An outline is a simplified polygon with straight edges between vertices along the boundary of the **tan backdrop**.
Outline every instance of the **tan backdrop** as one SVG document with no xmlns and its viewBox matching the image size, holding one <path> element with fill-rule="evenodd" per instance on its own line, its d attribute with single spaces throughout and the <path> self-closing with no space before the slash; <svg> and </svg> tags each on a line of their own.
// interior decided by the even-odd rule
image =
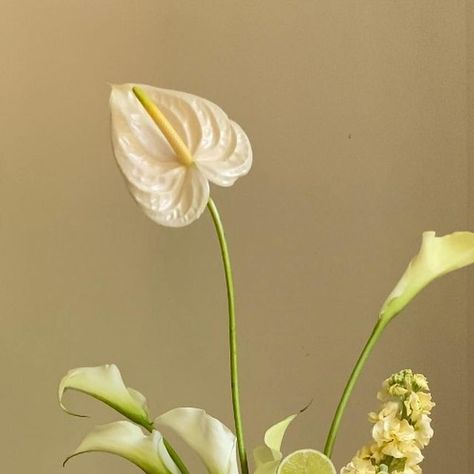
<svg viewBox="0 0 474 474">
<path fill-rule="evenodd" d="M 226 348 L 226 303 L 219 255 L 209 216 L 182 230 L 162 229 L 145 218 L 130 199 L 112 156 L 109 136 L 108 83 L 135 81 L 192 92 L 217 102 L 246 129 L 254 146 L 255 163 L 250 175 L 230 189 L 211 191 L 223 214 L 234 260 L 238 302 L 243 407 L 249 448 L 261 442 L 264 429 L 313 400 L 311 408 L 294 423 L 286 438 L 285 451 L 303 447 L 322 448 L 330 419 L 347 376 L 384 299 L 419 246 L 420 232 L 431 228 L 443 233 L 468 227 L 468 58 L 466 2 L 438 0 L 274 0 L 248 1 L 2 0 L 0 22 L 0 160 L 0 227 L 1 387 L 0 472 L 5 473 L 133 473 L 137 469 L 112 456 L 91 455 L 72 461 L 63 472 L 61 462 L 93 424 L 117 419 L 111 411 L 77 399 L 77 404 L 95 415 L 93 420 L 72 419 L 58 410 L 55 393 L 58 381 L 69 367 L 116 362 L 130 384 L 146 394 L 154 414 L 182 405 L 200 406 L 231 425 Z M 354 394 L 336 447 L 335 460 L 340 468 L 369 437 L 368 412 L 377 407 L 375 395 L 381 381 L 395 370 L 411 367 L 428 375 L 438 405 L 434 414 L 435 439 L 426 452 L 425 473 L 472 473 L 468 466 L 468 303 L 468 271 L 463 271 L 434 284 L 391 326 L 376 350 Z"/>
</svg>

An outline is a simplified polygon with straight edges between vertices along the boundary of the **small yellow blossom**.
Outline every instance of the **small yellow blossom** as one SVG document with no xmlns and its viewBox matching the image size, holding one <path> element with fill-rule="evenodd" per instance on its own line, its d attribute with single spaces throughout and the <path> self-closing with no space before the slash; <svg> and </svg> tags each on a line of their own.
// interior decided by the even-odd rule
<svg viewBox="0 0 474 474">
<path fill-rule="evenodd" d="M 373 424 L 372 431 L 373 443 L 365 446 L 357 452 L 351 462 L 341 469 L 341 474 L 421 474 L 420 464 L 424 458 L 421 451 L 429 442 L 433 435 L 429 414 L 435 405 L 431 397 L 427 380 L 422 374 L 414 374 L 412 370 L 407 369 L 399 372 L 384 381 L 382 389 L 377 395 L 382 404 L 379 411 L 369 413 L 369 421 Z"/>
<path fill-rule="evenodd" d="M 422 415 L 415 424 L 416 440 L 419 447 L 422 448 L 429 444 L 430 440 L 433 436 L 434 432 L 431 426 L 431 418 L 427 415 Z"/>
<path fill-rule="evenodd" d="M 346 466 L 341 469 L 340 474 L 377 474 L 377 467 L 372 464 L 369 460 L 362 459 L 355 456 L 350 463 Z"/>
<path fill-rule="evenodd" d="M 431 394 L 423 392 L 411 392 L 407 397 L 404 403 L 406 410 L 408 416 L 414 421 L 418 420 L 422 415 L 428 415 L 431 411 L 435 404 L 432 401 Z"/>
<path fill-rule="evenodd" d="M 390 418 L 386 418 L 376 423 L 373 428 L 372 433 L 374 439 L 380 447 L 382 447 L 381 451 L 385 454 L 397 458 L 402 458 L 406 457 L 406 452 L 411 451 L 416 448 L 419 449 L 416 445 L 416 433 L 414 427 L 405 419 L 401 420 L 397 418 L 391 417 Z"/>
</svg>

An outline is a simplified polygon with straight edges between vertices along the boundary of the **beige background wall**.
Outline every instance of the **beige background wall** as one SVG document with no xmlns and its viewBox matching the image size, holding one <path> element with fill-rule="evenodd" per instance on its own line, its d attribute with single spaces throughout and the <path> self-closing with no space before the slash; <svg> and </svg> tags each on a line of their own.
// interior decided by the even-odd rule
<svg viewBox="0 0 474 474">
<path fill-rule="evenodd" d="M 109 142 L 108 82 L 141 82 L 192 92 L 217 102 L 246 129 L 254 146 L 255 164 L 250 175 L 230 189 L 211 191 L 223 214 L 235 267 L 238 301 L 243 404 L 248 447 L 260 443 L 264 429 L 314 399 L 312 407 L 292 425 L 284 448 L 321 447 L 340 391 L 381 304 L 419 244 L 420 233 L 427 228 L 444 233 L 474 225 L 468 206 L 468 126 L 467 53 L 466 2 L 453 0 L 183 1 L 2 0 L 0 22 L 0 299 L 1 315 L 0 351 L 2 426 L 0 431 L 1 473 L 132 473 L 135 467 L 111 456 L 93 455 L 75 460 L 63 471 L 60 463 L 92 425 L 116 419 L 114 413 L 83 402 L 83 407 L 97 415 L 93 420 L 71 419 L 59 411 L 55 398 L 56 384 L 68 368 L 116 362 L 130 385 L 146 393 L 154 414 L 180 405 L 199 405 L 230 425 L 231 417 L 227 376 L 225 295 L 217 246 L 208 215 L 183 230 L 161 229 L 145 218 L 130 199 L 114 162 Z M 336 448 L 335 459 L 339 468 L 370 435 L 365 414 L 376 407 L 375 394 L 381 381 L 392 372 L 409 366 L 428 375 L 438 406 L 434 414 L 436 438 L 426 452 L 425 473 L 469 473 L 468 464 L 468 341 L 468 274 L 465 270 L 431 286 L 386 333 L 354 394 Z"/>
</svg>

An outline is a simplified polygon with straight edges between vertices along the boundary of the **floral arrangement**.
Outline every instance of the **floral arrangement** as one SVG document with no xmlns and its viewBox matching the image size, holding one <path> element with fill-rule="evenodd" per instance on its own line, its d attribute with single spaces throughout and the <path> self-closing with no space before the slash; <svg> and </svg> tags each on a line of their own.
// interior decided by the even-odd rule
<svg viewBox="0 0 474 474">
<path fill-rule="evenodd" d="M 227 188 L 251 170 L 252 152 L 250 142 L 244 131 L 212 102 L 190 94 L 142 85 L 125 84 L 113 87 L 110 100 L 114 154 L 132 195 L 147 216 L 160 225 L 183 228 L 198 219 L 207 208 L 212 218 L 220 247 L 226 282 L 228 304 L 230 377 L 235 432 L 200 408 L 178 407 L 157 417 L 150 416 L 145 397 L 139 392 L 126 386 L 116 365 L 72 369 L 66 374 L 59 385 L 59 403 L 66 412 L 73 414 L 63 403 L 64 392 L 71 390 L 82 392 L 108 405 L 127 419 L 96 427 L 66 460 L 79 454 L 96 451 L 116 454 L 132 462 L 147 474 L 189 474 L 185 462 L 162 434 L 162 430 L 173 430 L 200 457 L 209 474 L 249 474 L 250 468 L 245 444 L 239 392 L 237 330 L 231 261 L 223 225 L 216 205 L 210 196 L 209 182 Z M 336 469 L 331 459 L 341 420 L 353 389 L 374 346 L 387 326 L 426 285 L 442 275 L 474 263 L 474 232 L 457 232 L 439 237 L 432 231 L 423 234 L 421 247 L 384 303 L 370 335 L 350 375 L 338 405 L 323 450 L 301 449 L 283 456 L 281 446 L 286 430 L 297 414 L 290 416 L 266 430 L 263 444 L 253 450 L 255 474 L 336 474 Z M 404 369 L 387 379 L 378 395 L 382 404 L 379 411 L 369 414 L 373 440 L 358 451 L 352 460 L 340 470 L 340 474 L 421 474 L 422 449 L 427 446 L 433 434 L 430 415 L 433 404 L 426 377 Z"/>
</svg>

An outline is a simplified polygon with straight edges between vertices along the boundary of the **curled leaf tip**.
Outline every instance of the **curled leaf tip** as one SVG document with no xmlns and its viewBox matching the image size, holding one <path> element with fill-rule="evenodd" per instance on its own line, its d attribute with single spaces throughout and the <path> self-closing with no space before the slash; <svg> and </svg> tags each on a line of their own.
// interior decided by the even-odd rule
<svg viewBox="0 0 474 474">
<path fill-rule="evenodd" d="M 312 404 L 314 400 L 315 399 L 311 399 L 304 407 L 300 409 L 298 413 L 300 414 L 304 412 L 309 409 Z"/>
</svg>

